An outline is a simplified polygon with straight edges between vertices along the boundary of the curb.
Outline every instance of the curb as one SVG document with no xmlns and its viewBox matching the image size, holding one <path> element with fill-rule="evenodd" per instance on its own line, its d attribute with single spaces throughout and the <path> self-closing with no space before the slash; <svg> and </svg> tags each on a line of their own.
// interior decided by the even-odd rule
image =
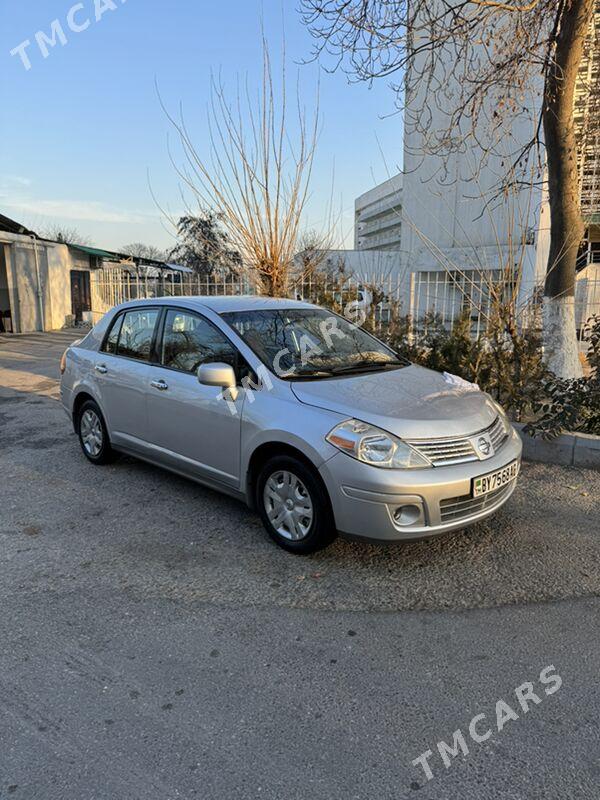
<svg viewBox="0 0 600 800">
<path fill-rule="evenodd" d="M 519 433 L 523 442 L 523 457 L 531 461 L 600 470 L 600 436 L 577 433 L 565 433 L 552 440 L 545 440 L 541 438 L 533 438 L 523 433 L 524 423 L 512 422 L 513 426 Z"/>
</svg>

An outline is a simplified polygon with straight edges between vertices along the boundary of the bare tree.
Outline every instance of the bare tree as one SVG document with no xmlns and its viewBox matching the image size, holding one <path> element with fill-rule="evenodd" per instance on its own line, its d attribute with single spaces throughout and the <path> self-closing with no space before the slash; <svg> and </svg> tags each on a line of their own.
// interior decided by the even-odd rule
<svg viewBox="0 0 600 800">
<path fill-rule="evenodd" d="M 205 153 L 196 149 L 182 114 L 176 119 L 165 110 L 178 135 L 184 156 L 184 166 L 174 165 L 185 190 L 191 193 L 197 205 L 196 209 L 186 208 L 190 217 L 199 217 L 207 207 L 215 211 L 231 249 L 241 255 L 243 267 L 261 292 L 274 296 L 284 295 L 298 245 L 302 219 L 308 198 L 318 130 L 318 100 L 311 118 L 305 112 L 296 88 L 294 111 L 289 110 L 287 79 L 284 64 L 280 82 L 275 83 L 267 44 L 263 39 L 263 65 L 262 84 L 258 92 L 252 92 L 247 84 L 228 99 L 222 80 L 214 80 L 209 114 L 210 144 Z"/>
<path fill-rule="evenodd" d="M 330 249 L 330 242 L 322 234 L 315 230 L 307 230 L 300 237 L 298 243 L 298 251 L 294 263 L 294 281 L 299 282 L 310 281 L 320 270 L 323 264 L 326 260 Z"/>
<path fill-rule="evenodd" d="M 510 182 L 528 182 L 533 162 L 541 184 L 547 175 L 551 220 L 551 241 L 545 288 L 546 341 L 551 368 L 564 377 L 580 375 L 574 313 L 574 298 L 577 252 L 584 230 L 580 210 L 573 103 L 577 77 L 596 0 L 301 0 L 302 15 L 316 41 L 316 55 L 326 52 L 335 58 L 334 68 L 341 65 L 356 79 L 366 81 L 399 75 L 394 87 L 399 108 L 404 110 L 406 127 L 420 132 L 424 155 L 437 155 L 446 164 L 451 154 L 473 148 L 481 157 L 473 172 L 495 157 L 504 168 L 495 192 L 505 191 Z M 526 120 L 529 133 L 523 140 L 510 134 L 516 119 Z"/>
<path fill-rule="evenodd" d="M 147 259 L 154 261 L 165 261 L 165 252 L 154 245 L 149 245 L 138 242 L 130 244 L 125 245 L 121 248 L 120 252 L 126 255 L 129 255 L 135 258 Z"/>
<path fill-rule="evenodd" d="M 53 224 L 42 230 L 42 235 L 45 239 L 69 245 L 74 245 L 91 246 L 94 244 L 91 237 L 81 233 L 78 229 L 59 224 Z"/>
</svg>

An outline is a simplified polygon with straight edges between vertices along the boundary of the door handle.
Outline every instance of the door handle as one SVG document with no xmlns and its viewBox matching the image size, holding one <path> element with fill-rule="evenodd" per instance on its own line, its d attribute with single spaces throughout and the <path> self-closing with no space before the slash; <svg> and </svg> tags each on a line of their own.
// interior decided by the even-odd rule
<svg viewBox="0 0 600 800">
<path fill-rule="evenodd" d="M 98 373 L 102 374 L 106 374 L 108 371 L 107 367 L 103 364 L 95 364 L 95 369 Z"/>
<path fill-rule="evenodd" d="M 164 380 L 160 379 L 161 380 L 157 380 L 151 381 L 151 386 L 161 391 L 163 391 L 168 389 L 168 385 Z"/>
</svg>

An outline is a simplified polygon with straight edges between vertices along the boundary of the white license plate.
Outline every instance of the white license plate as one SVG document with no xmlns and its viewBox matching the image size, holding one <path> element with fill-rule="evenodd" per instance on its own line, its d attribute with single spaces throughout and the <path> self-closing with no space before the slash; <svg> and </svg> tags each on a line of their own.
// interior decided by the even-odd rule
<svg viewBox="0 0 600 800">
<path fill-rule="evenodd" d="M 473 497 L 478 497 L 489 493 L 499 489 L 512 481 L 518 476 L 520 468 L 520 460 L 515 460 L 504 467 L 491 473 L 473 479 L 472 493 Z"/>
</svg>

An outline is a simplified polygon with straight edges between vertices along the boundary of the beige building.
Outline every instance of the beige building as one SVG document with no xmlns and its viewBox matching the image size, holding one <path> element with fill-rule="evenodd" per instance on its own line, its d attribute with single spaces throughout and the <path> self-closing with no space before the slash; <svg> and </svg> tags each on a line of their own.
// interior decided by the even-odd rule
<svg viewBox="0 0 600 800">
<path fill-rule="evenodd" d="M 19 333 L 59 329 L 71 324 L 86 322 L 92 322 L 91 311 L 94 306 L 92 273 L 100 267 L 107 252 L 45 240 L 23 226 L 0 215 L 0 311 L 2 315 L 0 328 L 7 332 Z"/>
<path fill-rule="evenodd" d="M 102 277 L 115 269 L 124 284 L 131 280 L 133 290 L 137 279 L 139 292 L 139 274 L 151 270 L 170 273 L 185 269 L 157 261 L 135 258 L 101 249 L 46 240 L 13 220 L 0 214 L 0 331 L 16 333 L 55 330 L 78 324 L 92 324 L 121 298 L 108 291 Z"/>
</svg>

